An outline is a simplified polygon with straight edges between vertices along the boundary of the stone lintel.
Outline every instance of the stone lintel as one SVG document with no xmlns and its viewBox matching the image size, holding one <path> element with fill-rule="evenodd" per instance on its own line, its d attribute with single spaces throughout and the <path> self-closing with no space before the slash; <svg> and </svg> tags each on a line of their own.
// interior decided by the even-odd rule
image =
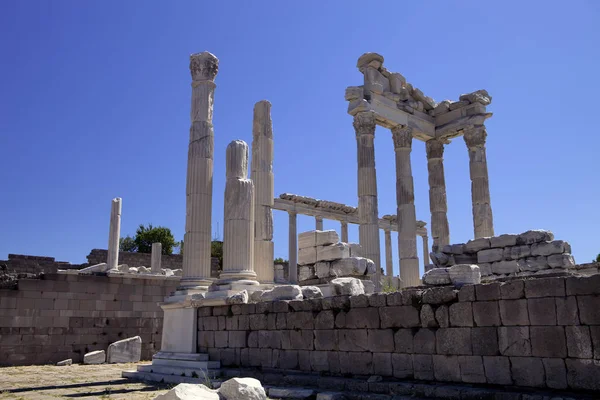
<svg viewBox="0 0 600 400">
<path fill-rule="evenodd" d="M 463 131 L 466 127 L 474 125 L 484 125 L 485 121 L 493 115 L 492 113 L 487 113 L 475 115 L 462 117 L 443 126 L 436 127 L 436 138 L 442 140 L 446 140 L 461 136 L 463 135 Z"/>
</svg>

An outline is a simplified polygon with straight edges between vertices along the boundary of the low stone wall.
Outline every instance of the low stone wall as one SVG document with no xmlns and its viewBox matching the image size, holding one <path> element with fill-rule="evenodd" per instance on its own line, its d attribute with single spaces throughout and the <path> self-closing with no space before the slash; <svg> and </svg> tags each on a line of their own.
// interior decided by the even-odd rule
<svg viewBox="0 0 600 400">
<path fill-rule="evenodd" d="M 151 277 L 129 278 L 67 274 L 45 274 L 42 279 L 19 279 L 17 290 L 0 290 L 0 365 L 23 365 L 53 363 L 70 357 L 75 362 L 81 362 L 84 354 L 89 351 L 106 349 L 111 342 L 138 335 L 142 338 L 142 359 L 151 359 L 152 354 L 160 350 L 163 312 L 157 304 L 176 289 L 180 279 Z"/>
<path fill-rule="evenodd" d="M 45 257 L 28 255 L 8 254 L 8 260 L 0 260 L 0 265 L 6 265 L 8 273 L 26 273 L 31 274 L 50 273 L 54 273 L 59 269 L 65 269 L 80 268 L 87 265 L 73 265 L 67 262 L 57 261 L 52 257 Z"/>
<path fill-rule="evenodd" d="M 309 371 L 336 376 L 366 376 L 373 375 L 430 381 L 475 383 L 557 389 L 600 390 L 600 274 L 589 277 L 565 277 L 533 279 L 464 286 L 459 290 L 448 287 L 403 290 L 395 293 L 339 297 L 198 308 L 198 350 L 209 354 L 211 360 L 219 360 L 224 367 L 246 367 Z"/>
</svg>

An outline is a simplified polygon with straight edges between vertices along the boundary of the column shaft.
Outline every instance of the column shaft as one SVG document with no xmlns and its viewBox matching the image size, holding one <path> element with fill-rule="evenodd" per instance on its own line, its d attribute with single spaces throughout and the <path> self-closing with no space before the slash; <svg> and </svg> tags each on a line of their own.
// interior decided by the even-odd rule
<svg viewBox="0 0 600 400">
<path fill-rule="evenodd" d="M 253 137 L 252 148 L 251 177 L 255 186 L 255 227 L 254 250 L 254 268 L 260 282 L 265 283 L 272 283 L 274 279 L 274 261 L 273 226 L 272 210 L 274 198 L 273 151 L 274 147 L 271 114 L 271 103 L 265 100 L 255 103 L 253 118 Z"/>
<path fill-rule="evenodd" d="M 487 162 L 485 143 L 487 135 L 484 125 L 467 127 L 464 131 L 464 137 L 468 150 L 469 155 L 472 198 L 472 206 L 474 229 L 474 237 L 477 238 L 494 236 L 493 219 L 490 196 Z"/>
<path fill-rule="evenodd" d="M 288 279 L 291 284 L 297 284 L 298 280 L 297 261 L 297 217 L 296 213 L 289 212 L 289 252 L 288 256 L 289 262 Z"/>
<path fill-rule="evenodd" d="M 341 241 L 345 243 L 347 243 L 349 242 L 348 233 L 348 223 L 346 222 L 341 222 Z"/>
<path fill-rule="evenodd" d="M 419 285 L 420 280 L 419 267 L 419 262 L 417 254 L 416 237 L 416 212 L 414 202 L 414 188 L 410 156 L 412 147 L 412 128 L 403 126 L 397 126 L 392 129 L 396 163 L 396 183 L 397 205 L 398 236 L 400 260 L 400 276 L 403 287 Z"/>
<path fill-rule="evenodd" d="M 160 274 L 162 273 L 161 269 L 162 259 L 162 244 L 159 242 L 155 243 L 152 243 L 151 264 L 151 272 L 154 274 Z"/>
<path fill-rule="evenodd" d="M 424 265 L 426 265 L 430 263 L 429 255 L 428 236 L 422 236 L 423 248 L 423 259 Z"/>
<path fill-rule="evenodd" d="M 122 198 L 113 198 L 111 204 L 111 210 L 109 232 L 109 239 L 107 257 L 107 266 L 108 270 L 114 270 L 118 269 L 119 246 L 120 236 L 121 215 L 122 205 Z"/>
<path fill-rule="evenodd" d="M 385 245 L 386 267 L 386 276 L 389 277 L 393 277 L 393 266 L 392 245 L 391 234 L 390 230 L 386 230 L 384 231 L 385 235 Z"/>
<path fill-rule="evenodd" d="M 212 191 L 213 167 L 214 135 L 212 122 L 215 84 L 214 79 L 218 71 L 218 59 L 213 55 L 207 52 L 190 55 L 190 70 L 192 77 L 191 121 L 186 188 L 186 222 L 184 239 L 185 247 L 183 262 L 183 273 L 180 285 L 185 288 L 207 289 L 211 282 L 211 233 Z"/>
<path fill-rule="evenodd" d="M 359 242 L 362 248 L 363 256 L 374 261 L 376 268 L 376 272 L 373 278 L 376 292 L 381 290 L 379 223 L 374 143 L 374 137 L 376 125 L 375 117 L 372 112 L 360 112 L 354 118 L 353 126 L 355 130 L 357 142 L 358 182 L 358 195 L 359 231 Z"/>
<path fill-rule="evenodd" d="M 443 161 L 444 143 L 437 139 L 432 139 L 426 142 L 426 151 L 428 164 L 429 184 L 429 198 L 431 217 L 431 232 L 433 239 L 433 243 L 434 251 L 441 250 L 441 247 L 450 243 L 449 229 L 447 214 L 447 203 L 445 179 Z"/>
<path fill-rule="evenodd" d="M 323 225 L 323 218 L 321 217 L 315 217 L 315 222 L 316 230 L 322 231 L 324 230 Z"/>
</svg>

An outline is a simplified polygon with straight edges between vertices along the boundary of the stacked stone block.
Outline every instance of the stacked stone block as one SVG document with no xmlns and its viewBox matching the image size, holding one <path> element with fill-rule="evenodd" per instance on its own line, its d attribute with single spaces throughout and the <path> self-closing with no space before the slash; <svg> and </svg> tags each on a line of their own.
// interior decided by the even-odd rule
<svg viewBox="0 0 600 400">
<path fill-rule="evenodd" d="M 569 269 L 576 264 L 571 253 L 571 247 L 568 242 L 554 239 L 552 232 L 541 230 L 531 230 L 521 234 L 505 234 L 498 236 L 481 238 L 468 241 L 466 244 L 445 245 L 440 252 L 430 254 L 436 268 L 446 268 L 458 264 L 466 264 L 479 265 L 482 277 L 495 278 L 505 276 L 541 274 L 555 270 Z"/>
<path fill-rule="evenodd" d="M 338 277 L 354 277 L 359 279 L 370 280 L 375 271 L 375 263 L 367 258 L 359 257 L 361 250 L 359 244 L 350 244 L 339 241 L 339 236 L 335 230 L 322 231 L 314 230 L 298 234 L 298 280 L 300 285 L 325 284 Z"/>
<path fill-rule="evenodd" d="M 449 287 L 404 290 L 396 293 L 336 297 L 202 308 L 198 310 L 198 352 L 207 352 L 212 360 L 219 360 L 224 367 L 270 368 L 330 374 L 334 376 L 379 376 L 431 381 L 525 386 L 523 387 L 600 391 L 600 274 L 589 277 L 557 277 L 463 286 L 459 291 Z"/>
</svg>

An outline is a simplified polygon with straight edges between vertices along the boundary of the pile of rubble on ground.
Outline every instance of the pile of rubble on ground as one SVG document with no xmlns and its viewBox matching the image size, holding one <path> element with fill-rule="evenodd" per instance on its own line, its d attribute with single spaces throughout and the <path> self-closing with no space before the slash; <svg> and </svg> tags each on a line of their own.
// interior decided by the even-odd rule
<svg viewBox="0 0 600 400">
<path fill-rule="evenodd" d="M 109 345 L 107 351 L 103 350 L 98 350 L 86 353 L 83 358 L 83 364 L 90 365 L 90 364 L 119 363 L 124 363 L 139 362 L 141 359 L 141 354 L 142 340 L 140 336 L 137 336 L 125 339 L 114 342 Z M 67 359 L 57 363 L 58 366 L 65 366 L 72 365 L 72 359 Z"/>
</svg>

